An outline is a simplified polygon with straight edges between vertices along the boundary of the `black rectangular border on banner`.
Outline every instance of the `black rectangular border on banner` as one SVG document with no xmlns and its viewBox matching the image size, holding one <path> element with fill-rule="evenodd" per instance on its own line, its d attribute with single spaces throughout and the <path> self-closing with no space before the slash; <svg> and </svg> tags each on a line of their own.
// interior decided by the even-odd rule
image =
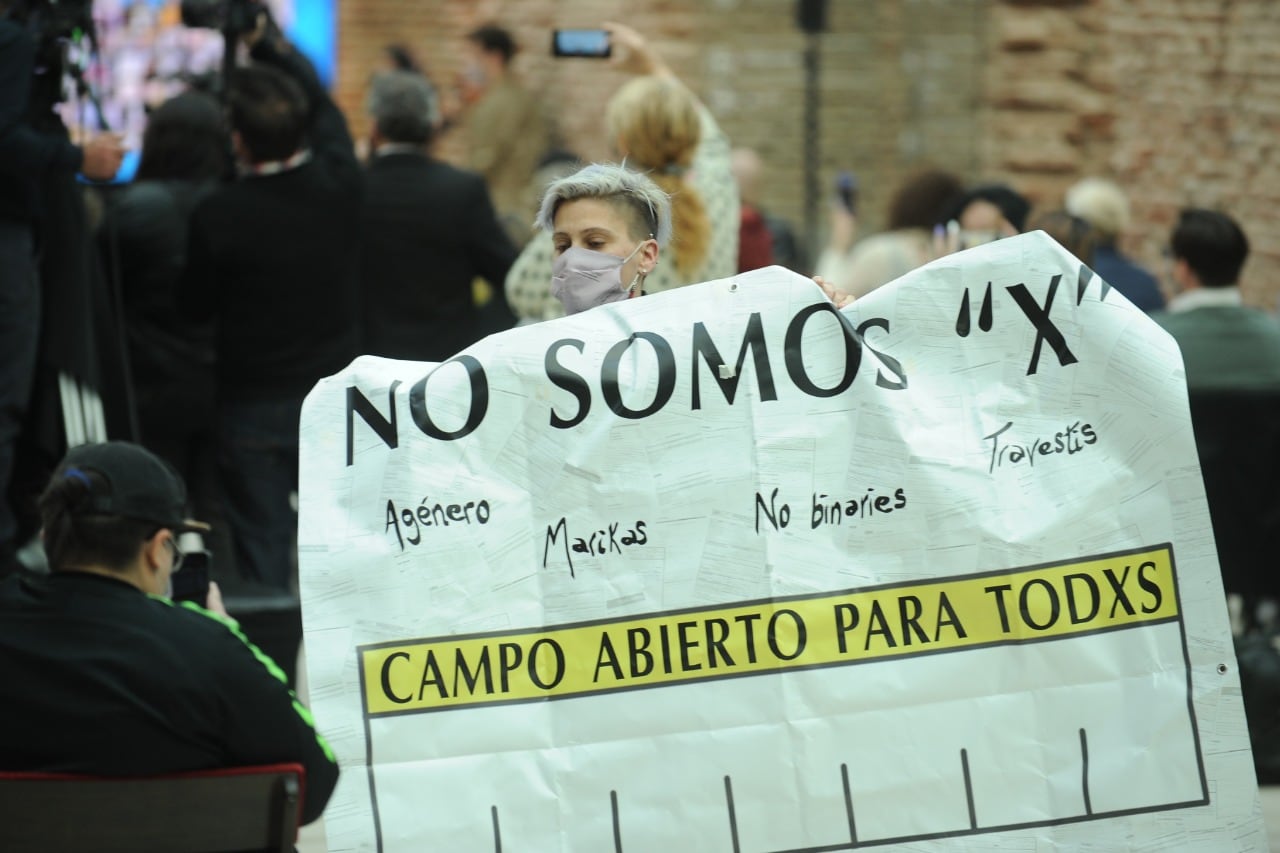
<svg viewBox="0 0 1280 853">
<path fill-rule="evenodd" d="M 1177 622 L 1186 674 L 1186 700 L 1202 794 L 1201 799 L 1111 812 L 1098 812 L 1039 821 L 881 839 L 859 839 L 849 842 L 780 850 L 769 853 L 822 853 L 1037 828 L 1204 806 L 1211 802 L 1197 718 L 1195 714 L 1192 670 L 1176 561 L 1171 542 L 985 572 L 961 574 L 837 590 L 636 614 L 628 618 L 641 619 L 706 611 L 709 607 L 748 606 L 783 603 L 846 594 L 864 594 L 911 586 L 995 577 L 1092 561 L 1108 560 L 1164 549 L 1169 557 L 1177 615 L 1167 618 L 1052 637 L 1033 637 L 915 654 L 911 657 L 956 653 L 987 648 L 1067 641 L 1078 638 Z M 401 640 L 361 645 L 356 648 L 366 752 L 366 767 L 377 852 L 384 851 L 374 772 L 371 723 L 365 688 L 364 651 L 441 640 L 459 641 L 525 634 L 534 631 L 586 627 L 617 622 L 617 616 L 538 628 L 509 629 L 433 638 Z M 868 660 L 831 663 L 785 669 L 790 672 L 888 662 L 903 658 L 877 658 Z M 618 688 L 587 695 L 599 695 L 645 689 L 688 687 L 689 680 Z M 563 700 L 586 697 L 573 695 L 562 697 L 539 697 L 463 707 L 482 708 L 494 705 Z M 778 670 L 726 674 L 699 681 L 777 675 Z M 442 709 L 379 713 L 378 719 L 409 714 L 435 713 Z M 497 815 L 494 811 L 496 853 L 501 853 L 501 843 L 497 836 Z"/>
</svg>

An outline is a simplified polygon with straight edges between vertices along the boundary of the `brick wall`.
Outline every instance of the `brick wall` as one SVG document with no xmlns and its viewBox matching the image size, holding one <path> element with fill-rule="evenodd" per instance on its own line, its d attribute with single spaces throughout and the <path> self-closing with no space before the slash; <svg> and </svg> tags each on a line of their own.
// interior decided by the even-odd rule
<svg viewBox="0 0 1280 853">
<path fill-rule="evenodd" d="M 1137 215 L 1165 231 L 1181 205 L 1220 206 L 1241 221 L 1252 241 L 1251 260 L 1244 273 L 1244 288 L 1254 302 L 1274 308 L 1280 295 L 1280 97 L 1280 4 L 1263 0 L 1229 3 L 1188 1 L 1166 9 L 1148 1 L 1113 5 L 1116 25 L 1111 35 L 1117 73 L 1117 101 L 1133 107 L 1117 109 L 1114 169 L 1133 189 Z M 1164 235 L 1144 234 L 1149 249 Z"/>
<path fill-rule="evenodd" d="M 643 32 L 685 81 L 709 104 L 734 144 L 758 148 L 770 168 L 763 191 L 765 205 L 799 225 L 803 220 L 804 78 L 802 56 L 806 40 L 795 24 L 793 0 L 481 0 L 356 0 L 341 4 L 338 96 L 359 134 L 367 131 L 361 107 L 364 86 L 380 61 L 381 46 L 397 40 L 413 48 L 438 84 L 450 81 L 461 67 L 460 46 L 468 29 L 495 19 L 513 31 L 523 48 L 514 65 L 517 73 L 542 100 L 570 146 L 591 160 L 609 157 L 609 145 L 600 132 L 605 102 L 626 77 L 598 61 L 551 59 L 548 34 L 553 27 L 594 26 L 605 20 L 620 20 Z M 824 204 L 836 171 L 849 168 L 860 175 L 867 228 L 876 228 L 893 187 L 911 169 L 926 164 L 945 166 L 970 177 L 979 166 L 982 37 L 987 0 L 834 0 L 830 10 L 830 31 L 821 37 L 821 183 Z M 459 131 L 444 139 L 441 152 L 448 159 L 461 160 L 466 133 Z"/>
<path fill-rule="evenodd" d="M 1252 241 L 1252 254 L 1242 277 L 1246 299 L 1272 309 L 1280 296 L 1280 45 L 1280 4 L 1263 0 L 1095 0 L 1080 2 L 1022 1 L 995 3 L 992 13 L 996 44 L 986 78 L 991 118 L 984 136 L 984 166 L 1025 186 L 1042 207 L 1060 206 L 1063 189 L 1080 176 L 1097 173 L 1113 177 L 1130 192 L 1135 221 L 1126 243 L 1153 271 L 1165 272 L 1161 253 L 1179 208 L 1192 205 L 1224 209 L 1240 221 Z"/>
<path fill-rule="evenodd" d="M 1250 300 L 1274 307 L 1280 294 L 1280 172 L 1276 168 L 1280 99 L 1280 2 L 1254 0 L 830 0 L 829 32 L 821 36 L 821 186 L 825 195 L 835 171 L 852 168 L 861 177 L 865 226 L 878 227 L 890 192 L 907 172 L 925 163 L 950 168 L 966 179 L 1007 178 L 1044 209 L 1060 207 L 1063 190 L 1083 175 L 1112 176 L 1131 192 L 1136 222 L 1125 243 L 1158 273 L 1164 265 L 1159 255 L 1178 207 L 1190 204 L 1221 206 L 1243 222 L 1255 248 L 1244 278 Z M 734 144 L 758 148 L 771 168 L 764 187 L 765 204 L 798 224 L 803 221 L 803 35 L 795 28 L 793 0 L 352 0 L 341 4 L 338 96 L 360 134 L 367 130 L 360 102 L 383 45 L 399 41 L 413 48 L 437 82 L 448 83 L 460 69 L 462 36 L 473 27 L 492 19 L 510 27 L 524 47 L 514 66 L 575 150 L 592 159 L 609 157 L 609 145 L 600 132 L 605 101 L 625 78 L 601 62 L 551 59 L 548 33 L 555 26 L 593 26 L 606 19 L 623 20 L 647 35 L 677 71 L 709 103 Z M 460 161 L 466 136 L 460 130 L 442 141 L 442 155 Z"/>
</svg>

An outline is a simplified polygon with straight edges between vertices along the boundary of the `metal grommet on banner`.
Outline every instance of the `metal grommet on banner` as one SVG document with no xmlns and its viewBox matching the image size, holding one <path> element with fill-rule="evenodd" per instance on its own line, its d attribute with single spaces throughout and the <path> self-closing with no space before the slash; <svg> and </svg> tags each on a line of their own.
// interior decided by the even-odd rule
<svg viewBox="0 0 1280 853">
<path fill-rule="evenodd" d="M 1218 673 L 1221 675 L 1225 675 L 1229 670 L 1228 665 L 1224 663 L 1220 663 L 1217 668 Z"/>
<path fill-rule="evenodd" d="M 738 289 L 738 285 L 736 281 L 732 281 L 729 286 L 729 292 L 736 292 Z"/>
</svg>

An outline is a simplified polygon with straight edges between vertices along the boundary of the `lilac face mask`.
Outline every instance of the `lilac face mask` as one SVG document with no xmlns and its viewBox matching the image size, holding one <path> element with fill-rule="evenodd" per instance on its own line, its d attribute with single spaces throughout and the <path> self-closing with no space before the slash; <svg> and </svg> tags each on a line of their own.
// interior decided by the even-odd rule
<svg viewBox="0 0 1280 853">
<path fill-rule="evenodd" d="M 643 241 L 624 259 L 606 253 L 574 247 L 568 249 L 553 261 L 551 291 L 553 296 L 561 302 L 567 314 L 575 314 L 608 303 L 626 299 L 639 281 L 638 272 L 628 287 L 624 288 L 621 279 L 621 267 L 643 247 Z"/>
</svg>

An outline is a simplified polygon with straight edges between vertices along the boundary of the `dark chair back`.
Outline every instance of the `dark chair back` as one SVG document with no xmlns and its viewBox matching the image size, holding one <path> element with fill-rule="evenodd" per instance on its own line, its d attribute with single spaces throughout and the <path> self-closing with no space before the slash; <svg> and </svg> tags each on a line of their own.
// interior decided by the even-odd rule
<svg viewBox="0 0 1280 853">
<path fill-rule="evenodd" d="M 0 772 L 0 849 L 9 853 L 56 853 L 60 851 L 94 851 L 100 853 L 220 853 L 258 851 L 292 851 L 298 830 L 305 774 L 300 764 L 283 764 L 204 771 L 143 778 L 90 777 L 64 774 Z"/>
<path fill-rule="evenodd" d="M 1260 598 L 1280 598 L 1280 390 L 1268 391 L 1191 391 L 1190 407 L 1211 518 L 1226 591 L 1243 595 L 1249 615 Z"/>
</svg>

